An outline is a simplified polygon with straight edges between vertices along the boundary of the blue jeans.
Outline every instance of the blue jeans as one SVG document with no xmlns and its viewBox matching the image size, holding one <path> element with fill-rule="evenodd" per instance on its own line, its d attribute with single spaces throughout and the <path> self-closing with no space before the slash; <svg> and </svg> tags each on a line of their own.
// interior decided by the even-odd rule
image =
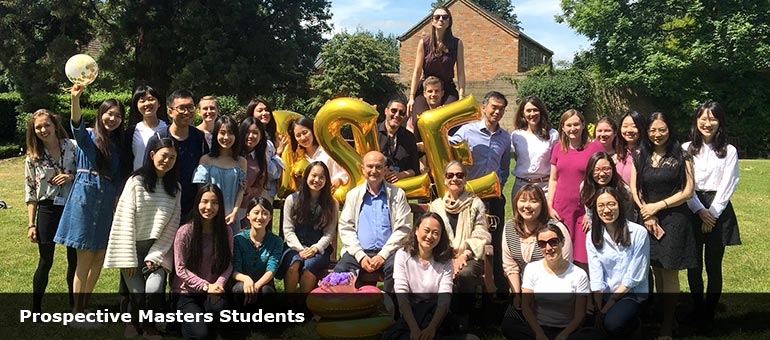
<svg viewBox="0 0 770 340">
<path fill-rule="evenodd" d="M 129 276 L 123 275 L 125 282 L 130 294 L 132 319 L 138 321 L 138 313 L 139 309 L 160 310 L 163 303 L 166 281 L 166 271 L 162 268 L 157 269 L 145 278 L 142 272 L 142 268 L 146 266 L 144 260 L 155 240 L 151 239 L 136 242 L 137 261 L 138 266 L 133 276 Z"/>
<path fill-rule="evenodd" d="M 642 324 L 639 318 L 641 307 L 640 299 L 634 294 L 626 294 L 612 306 L 604 316 L 603 325 L 605 330 L 608 334 L 612 338 L 630 335 Z M 605 293 L 605 299 L 610 296 Z"/>
</svg>

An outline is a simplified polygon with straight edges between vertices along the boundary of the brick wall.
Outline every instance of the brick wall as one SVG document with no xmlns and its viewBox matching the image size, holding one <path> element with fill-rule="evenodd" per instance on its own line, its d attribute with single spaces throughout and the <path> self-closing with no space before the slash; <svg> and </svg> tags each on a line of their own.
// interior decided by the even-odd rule
<svg viewBox="0 0 770 340">
<path fill-rule="evenodd" d="M 464 50 L 466 82 L 483 81 L 492 79 L 501 74 L 512 74 L 518 72 L 519 43 L 517 38 L 506 32 L 471 8 L 462 1 L 456 1 L 449 7 L 453 17 L 453 34 L 462 40 L 464 45 Z M 401 43 L 400 54 L 400 72 L 401 78 L 408 87 L 413 73 L 417 43 L 431 32 L 431 24 L 428 20 L 417 32 Z"/>
</svg>

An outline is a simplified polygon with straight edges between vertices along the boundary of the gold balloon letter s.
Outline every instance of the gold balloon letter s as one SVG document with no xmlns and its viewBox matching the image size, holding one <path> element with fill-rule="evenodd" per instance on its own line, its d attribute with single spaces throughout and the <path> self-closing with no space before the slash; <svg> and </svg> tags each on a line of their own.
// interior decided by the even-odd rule
<svg viewBox="0 0 770 340">
<path fill-rule="evenodd" d="M 365 182 L 361 169 L 362 155 L 371 150 L 378 150 L 376 122 L 379 113 L 370 105 L 362 100 L 351 98 L 338 98 L 328 101 L 318 112 L 314 121 L 315 137 L 319 144 L 349 175 L 349 181 L 338 188 L 334 193 L 334 197 L 340 202 L 344 202 L 346 193 L 357 185 Z M 354 138 L 355 149 L 342 137 L 340 129 L 345 124 L 351 124 Z"/>
</svg>

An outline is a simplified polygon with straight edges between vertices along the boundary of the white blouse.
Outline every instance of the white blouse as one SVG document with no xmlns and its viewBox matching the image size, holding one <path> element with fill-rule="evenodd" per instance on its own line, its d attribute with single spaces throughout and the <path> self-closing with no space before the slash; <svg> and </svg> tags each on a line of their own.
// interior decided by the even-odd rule
<svg viewBox="0 0 770 340">
<path fill-rule="evenodd" d="M 718 219 L 727 205 L 736 188 L 739 181 L 739 172 L 737 151 L 735 147 L 731 145 L 727 144 L 727 152 L 725 158 L 718 158 L 713 148 L 712 144 L 704 144 L 701 148 L 698 154 L 693 154 L 694 182 L 696 191 L 716 191 L 715 197 L 709 209 L 708 210 Z M 696 213 L 705 207 L 695 194 L 687 201 L 688 206 L 692 212 Z M 691 142 L 687 142 L 682 145 L 683 150 L 687 150 Z"/>
<path fill-rule="evenodd" d="M 516 160 L 515 167 L 510 173 L 517 177 L 530 179 L 546 177 L 550 175 L 551 166 L 550 162 L 552 151 L 559 137 L 558 132 L 552 128 L 549 132 L 549 140 L 542 140 L 539 136 L 520 129 L 516 129 L 511 134 L 511 151 L 515 154 Z"/>
</svg>

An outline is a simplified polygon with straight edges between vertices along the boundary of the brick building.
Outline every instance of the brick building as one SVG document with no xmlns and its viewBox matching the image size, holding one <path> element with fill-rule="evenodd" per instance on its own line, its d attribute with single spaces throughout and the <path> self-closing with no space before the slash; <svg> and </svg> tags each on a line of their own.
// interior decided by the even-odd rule
<svg viewBox="0 0 770 340">
<path fill-rule="evenodd" d="M 478 100 L 491 88 L 514 98 L 516 93 L 510 82 L 500 80 L 501 76 L 518 78 L 534 66 L 551 62 L 553 52 L 526 35 L 497 16 L 482 8 L 471 0 L 452 0 L 445 3 L 452 15 L 452 30 L 454 35 L 462 40 L 464 45 L 464 62 L 466 78 L 466 94 L 473 94 Z M 400 81 L 409 87 L 414 67 L 414 62 L 418 41 L 430 34 L 432 17 L 430 13 L 409 30 L 398 38 L 400 42 Z"/>
</svg>

